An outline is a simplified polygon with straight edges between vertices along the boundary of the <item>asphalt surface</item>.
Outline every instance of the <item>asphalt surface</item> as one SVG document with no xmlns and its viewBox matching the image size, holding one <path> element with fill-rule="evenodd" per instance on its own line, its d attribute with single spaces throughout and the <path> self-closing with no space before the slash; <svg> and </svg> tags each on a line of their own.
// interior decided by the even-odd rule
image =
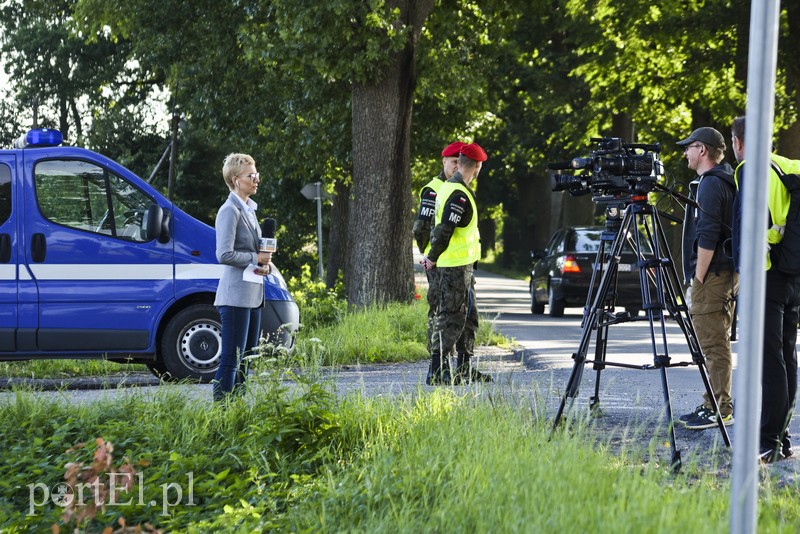
<svg viewBox="0 0 800 534">
<path fill-rule="evenodd" d="M 483 319 L 493 322 L 495 329 L 515 340 L 512 348 L 480 347 L 476 350 L 476 365 L 495 378 L 493 383 L 464 386 L 453 388 L 477 397 L 508 396 L 551 421 L 565 395 L 566 384 L 574 367 L 573 355 L 580 343 L 582 308 L 568 308 L 563 319 L 531 314 L 527 282 L 512 279 L 479 270 L 476 274 L 477 303 Z M 695 366 L 655 369 L 608 367 L 600 373 L 599 400 L 601 417 L 589 417 L 589 397 L 595 394 L 598 375 L 588 363 L 584 367 L 578 395 L 567 400 L 564 420 L 571 417 L 586 418 L 602 432 L 611 446 L 634 442 L 653 446 L 657 456 L 667 462 L 671 456 L 666 430 L 664 374 L 674 417 L 693 410 L 700 402 L 704 390 L 699 369 Z M 147 375 L 127 374 L 121 377 L 62 380 L 36 380 L 24 382 L 27 386 L 42 390 L 39 395 L 79 403 L 123 395 L 155 396 L 163 388 L 174 388 L 201 402 L 212 402 L 210 385 L 159 385 L 156 379 Z M 424 384 L 428 361 L 404 364 L 383 364 L 350 366 L 323 372 L 339 394 L 359 393 L 372 396 L 412 395 L 434 389 Z M 610 326 L 606 361 L 641 367 L 653 364 L 652 334 L 658 342 L 665 336 L 668 348 L 658 345 L 658 353 L 668 353 L 672 362 L 690 361 L 688 348 L 679 327 L 669 320 L 663 333 L 658 324 L 651 333 L 649 322 L 645 320 Z M 691 432 L 678 424 L 675 429 L 676 445 L 684 459 L 700 458 L 724 472 L 730 465 L 732 454 L 724 445 L 719 428 Z M 800 484 L 800 450 L 793 458 L 769 466 L 785 483 Z M 800 420 L 796 414 L 790 426 L 791 433 L 800 439 Z M 14 392 L 0 390 L 0 402 L 13 400 Z M 735 447 L 737 426 L 726 428 Z M 425 285 L 424 273 L 418 272 L 416 278 L 418 285 Z M 587 356 L 594 357 L 593 342 Z"/>
</svg>

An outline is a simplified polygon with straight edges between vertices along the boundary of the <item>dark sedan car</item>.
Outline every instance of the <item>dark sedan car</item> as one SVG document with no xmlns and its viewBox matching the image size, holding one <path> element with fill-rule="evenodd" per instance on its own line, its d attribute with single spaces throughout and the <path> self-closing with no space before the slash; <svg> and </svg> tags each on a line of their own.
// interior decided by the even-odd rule
<svg viewBox="0 0 800 534">
<path fill-rule="evenodd" d="M 546 304 L 549 309 L 549 314 L 554 317 L 562 317 L 566 306 L 581 307 L 585 305 L 591 280 L 593 267 L 601 242 L 601 236 L 606 227 L 565 227 L 555 232 L 545 250 L 533 252 L 534 261 L 530 285 L 531 301 L 531 313 L 542 314 Z M 627 244 L 623 249 L 618 269 L 615 306 L 622 308 L 634 315 L 638 313 L 642 306 L 641 291 L 635 253 Z M 610 250 L 612 242 L 608 241 L 605 247 L 606 251 Z"/>
</svg>

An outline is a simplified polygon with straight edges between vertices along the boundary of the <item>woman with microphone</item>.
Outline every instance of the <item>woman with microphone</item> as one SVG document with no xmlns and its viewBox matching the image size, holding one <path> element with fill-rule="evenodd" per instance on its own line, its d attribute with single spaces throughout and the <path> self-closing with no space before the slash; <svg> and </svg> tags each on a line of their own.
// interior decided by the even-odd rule
<svg viewBox="0 0 800 534">
<path fill-rule="evenodd" d="M 250 197 L 257 192 L 260 179 L 253 158 L 248 155 L 234 153 L 225 157 L 222 171 L 224 180 L 230 191 L 228 198 L 219 210 L 215 221 L 216 237 L 216 258 L 224 267 L 218 287 L 214 304 L 219 310 L 222 326 L 222 340 L 220 364 L 213 382 L 213 401 L 225 401 L 230 395 L 239 396 L 244 394 L 249 365 L 246 357 L 258 347 L 261 334 L 261 308 L 264 298 L 263 277 L 270 273 L 271 252 L 260 252 L 261 231 L 256 216 L 257 205 Z"/>
</svg>

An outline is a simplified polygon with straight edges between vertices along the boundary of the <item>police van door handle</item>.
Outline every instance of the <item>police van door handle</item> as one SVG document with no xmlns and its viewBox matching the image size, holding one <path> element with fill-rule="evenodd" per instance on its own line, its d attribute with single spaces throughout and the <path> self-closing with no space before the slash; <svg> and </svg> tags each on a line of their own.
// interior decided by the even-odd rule
<svg viewBox="0 0 800 534">
<path fill-rule="evenodd" d="M 11 240 L 9 234 L 0 234 L 0 263 L 9 263 L 11 258 Z"/>
<path fill-rule="evenodd" d="M 31 250 L 31 257 L 33 262 L 39 263 L 45 261 L 46 251 L 46 242 L 44 234 L 40 233 L 35 233 L 32 235 Z"/>
</svg>

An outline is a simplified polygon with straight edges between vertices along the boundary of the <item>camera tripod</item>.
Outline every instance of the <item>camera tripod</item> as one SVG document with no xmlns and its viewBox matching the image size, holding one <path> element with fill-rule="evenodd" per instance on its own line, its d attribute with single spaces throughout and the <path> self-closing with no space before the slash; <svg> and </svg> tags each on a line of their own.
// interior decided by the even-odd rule
<svg viewBox="0 0 800 534">
<path fill-rule="evenodd" d="M 578 349 L 572 356 L 574 365 L 553 424 L 554 431 L 560 423 L 568 398 L 573 400 L 577 396 L 585 365 L 591 363 L 596 373 L 594 394 L 590 399 L 590 410 L 598 409 L 601 371 L 610 366 L 635 369 L 660 371 L 672 457 L 671 464 L 675 472 L 681 468 L 681 458 L 676 446 L 674 426 L 666 368 L 673 367 L 697 366 L 717 419 L 719 429 L 726 446 L 730 447 L 730 439 L 719 412 L 718 404 L 712 390 L 704 357 L 684 297 L 682 289 L 661 224 L 658 210 L 647 202 L 647 195 L 637 195 L 606 209 L 606 226 L 596 258 L 582 325 L 582 335 Z M 606 357 L 609 326 L 636 320 L 649 321 L 653 364 L 638 365 L 608 361 Z M 633 317 L 627 312 L 614 312 L 617 276 L 622 249 L 628 242 L 636 254 L 643 309 L 647 317 Z M 664 310 L 677 322 L 685 337 L 691 354 L 691 362 L 671 362 L 668 350 Z M 594 359 L 586 359 L 593 331 L 596 335 Z M 660 330 L 657 337 L 656 322 Z"/>
</svg>

